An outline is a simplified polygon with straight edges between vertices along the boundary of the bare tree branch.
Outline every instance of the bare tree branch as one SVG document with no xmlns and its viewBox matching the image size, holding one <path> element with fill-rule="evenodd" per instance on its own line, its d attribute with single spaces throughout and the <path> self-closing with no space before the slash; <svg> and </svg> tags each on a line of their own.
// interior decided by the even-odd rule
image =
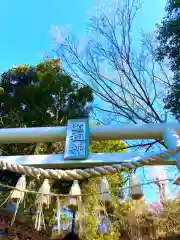
<svg viewBox="0 0 180 240">
<path fill-rule="evenodd" d="M 149 123 L 164 122 L 168 119 L 168 114 L 164 109 L 163 99 L 165 94 L 166 89 L 170 86 L 171 82 L 162 63 L 156 62 L 155 53 L 155 42 L 152 36 L 142 33 L 142 39 L 140 47 L 136 50 L 134 47 L 133 37 L 132 33 L 134 20 L 141 4 L 140 0 L 122 0 L 117 2 L 116 8 L 109 14 L 106 8 L 98 7 L 98 13 L 93 15 L 88 26 L 88 42 L 86 48 L 81 52 L 79 52 L 78 41 L 71 37 L 66 37 L 63 42 L 59 44 L 56 53 L 65 63 L 64 67 L 67 72 L 80 83 L 89 85 L 93 90 L 95 95 L 100 99 L 96 105 L 96 113 L 109 115 L 112 121 L 132 123 Z M 162 139 L 156 139 L 154 143 L 158 142 L 164 146 Z M 152 142 L 149 142 L 148 149 L 153 145 Z"/>
</svg>

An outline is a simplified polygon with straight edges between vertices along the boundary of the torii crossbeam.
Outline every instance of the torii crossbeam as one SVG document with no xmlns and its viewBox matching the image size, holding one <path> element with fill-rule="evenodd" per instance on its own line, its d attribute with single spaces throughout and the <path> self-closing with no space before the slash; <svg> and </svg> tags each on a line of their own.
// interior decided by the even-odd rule
<svg viewBox="0 0 180 240">
<path fill-rule="evenodd" d="M 127 153 L 105 153 L 91 154 L 85 159 L 69 159 L 64 160 L 64 155 L 62 154 L 41 155 L 1 156 L 0 160 L 4 162 L 4 161 L 10 164 L 25 165 L 44 168 L 58 168 L 65 169 L 94 167 L 98 166 L 119 164 L 122 163 L 129 163 L 152 158 L 155 155 L 153 163 L 149 161 L 146 165 L 176 165 L 176 160 L 180 160 L 180 155 L 176 153 L 176 159 L 170 158 L 167 160 L 162 159 L 162 157 L 157 155 L 164 152 L 154 152 L 142 154 L 137 152 Z M 121 140 L 144 139 L 164 139 L 165 142 L 169 150 L 174 150 L 180 146 L 180 143 L 178 133 L 180 133 L 180 123 L 160 123 L 156 124 L 143 124 L 139 125 L 131 124 L 125 124 L 101 126 L 89 126 L 89 137 L 93 140 Z M 34 128 L 18 128 L 0 129 L 0 143 L 6 144 L 11 143 L 23 143 L 46 142 L 64 141 L 66 137 L 67 127 L 38 127 Z"/>
</svg>

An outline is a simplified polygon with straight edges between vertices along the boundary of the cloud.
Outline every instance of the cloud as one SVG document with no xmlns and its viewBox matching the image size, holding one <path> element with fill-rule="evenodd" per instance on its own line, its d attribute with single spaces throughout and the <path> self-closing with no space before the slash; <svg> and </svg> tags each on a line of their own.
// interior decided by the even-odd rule
<svg viewBox="0 0 180 240">
<path fill-rule="evenodd" d="M 51 26 L 50 31 L 50 33 L 53 39 L 56 44 L 60 44 L 64 42 L 69 35 L 70 31 L 72 30 L 71 25 L 68 24 L 64 26 Z"/>
</svg>

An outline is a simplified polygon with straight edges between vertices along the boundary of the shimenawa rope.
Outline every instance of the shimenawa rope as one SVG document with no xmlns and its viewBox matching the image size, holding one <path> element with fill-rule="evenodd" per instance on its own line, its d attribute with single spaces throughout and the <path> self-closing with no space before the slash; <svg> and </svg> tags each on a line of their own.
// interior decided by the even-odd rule
<svg viewBox="0 0 180 240">
<path fill-rule="evenodd" d="M 81 169 L 66 170 L 56 169 L 48 169 L 38 168 L 21 165 L 13 164 L 0 160 L 0 168 L 4 170 L 5 169 L 9 170 L 10 171 L 19 173 L 38 178 L 39 177 L 47 178 L 51 178 L 63 180 L 80 180 L 88 178 L 97 177 L 105 175 L 107 175 L 115 173 L 120 172 L 127 169 L 134 169 L 142 166 L 151 164 L 152 165 L 156 165 L 156 164 L 158 160 L 163 162 L 163 159 L 173 154 L 175 154 L 180 151 L 180 147 L 179 147 L 174 150 L 169 150 L 157 155 L 144 159 L 137 161 L 127 163 L 115 164 L 111 166 L 104 166 L 91 168 Z M 165 165 L 166 161 L 164 161 Z"/>
</svg>

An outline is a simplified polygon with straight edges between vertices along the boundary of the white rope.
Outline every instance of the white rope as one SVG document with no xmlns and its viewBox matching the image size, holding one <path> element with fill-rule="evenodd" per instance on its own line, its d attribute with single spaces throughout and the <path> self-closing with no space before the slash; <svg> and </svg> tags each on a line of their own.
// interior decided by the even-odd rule
<svg viewBox="0 0 180 240">
<path fill-rule="evenodd" d="M 9 188 L 7 189 L 15 190 L 29 194 L 41 195 L 42 193 L 39 193 L 41 192 L 25 189 L 23 189 L 0 183 L 0 187 Z M 163 183 L 166 181 L 169 181 L 171 184 L 174 180 L 175 179 L 168 178 L 167 179 L 159 180 L 149 181 L 145 183 L 141 183 L 138 185 L 143 186 L 144 186 L 152 184 Z M 65 197 L 69 198 L 69 194 L 59 194 L 51 192 L 47 193 L 43 193 L 43 195 L 46 196 L 54 197 L 58 197 L 62 198 Z M 76 194 L 71 195 L 71 197 L 88 196 L 95 194 L 100 195 L 107 193 L 107 192 L 92 192 L 90 193 Z M 0 205 L 0 208 L 8 201 L 11 195 Z M 132 188 L 129 186 L 125 187 L 120 188 L 120 190 L 126 190 Z"/>
</svg>

